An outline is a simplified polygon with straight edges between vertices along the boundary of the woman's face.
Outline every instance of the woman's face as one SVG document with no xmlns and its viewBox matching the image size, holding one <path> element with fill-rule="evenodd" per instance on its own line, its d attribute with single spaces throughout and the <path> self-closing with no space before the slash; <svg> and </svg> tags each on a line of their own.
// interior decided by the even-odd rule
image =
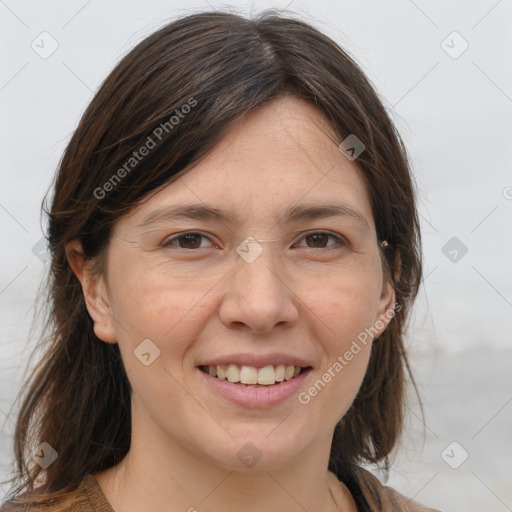
<svg viewBox="0 0 512 512">
<path fill-rule="evenodd" d="M 218 144 L 207 158 L 115 224 L 107 255 L 105 273 L 88 291 L 88 308 L 94 320 L 96 334 L 105 341 L 118 343 L 132 389 L 133 432 L 141 439 L 163 439 L 171 451 L 178 448 L 224 468 L 242 470 L 255 464 L 267 468 L 293 463 L 320 450 L 327 458 L 334 427 L 353 402 L 366 370 L 371 347 L 369 332 L 378 337 L 389 320 L 394 302 L 394 291 L 384 280 L 368 192 L 355 162 L 349 160 L 329 137 L 327 122 L 313 107 L 297 99 L 284 98 L 253 112 Z M 300 375 L 287 381 L 293 372 L 287 366 L 306 368 Z M 248 387 L 231 381 L 241 380 L 265 383 Z"/>
</svg>

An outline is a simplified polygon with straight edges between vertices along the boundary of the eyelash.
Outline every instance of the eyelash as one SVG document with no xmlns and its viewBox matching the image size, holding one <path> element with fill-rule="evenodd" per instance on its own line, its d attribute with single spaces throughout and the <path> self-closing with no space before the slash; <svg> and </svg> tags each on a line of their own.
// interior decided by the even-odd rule
<svg viewBox="0 0 512 512">
<path fill-rule="evenodd" d="M 193 231 L 185 232 L 167 239 L 163 242 L 162 246 L 166 248 L 175 245 L 171 243 L 192 235 L 198 236 L 209 239 L 209 237 L 199 232 Z M 307 236 L 321 235 L 325 235 L 331 238 L 336 240 L 340 245 L 346 245 L 346 242 L 344 238 L 338 235 L 325 231 L 312 231 L 304 234 L 304 236 L 299 240 L 304 240 Z M 188 251 L 192 251 L 205 248 L 200 247 L 192 249 L 174 246 L 178 249 Z M 336 246 L 330 246 L 317 248 L 313 247 L 306 247 L 304 248 L 313 249 L 331 249 Z"/>
</svg>

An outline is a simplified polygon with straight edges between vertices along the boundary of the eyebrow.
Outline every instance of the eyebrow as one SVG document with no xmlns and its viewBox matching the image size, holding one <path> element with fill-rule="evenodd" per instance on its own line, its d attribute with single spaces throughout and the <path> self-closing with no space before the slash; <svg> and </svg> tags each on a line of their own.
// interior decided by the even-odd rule
<svg viewBox="0 0 512 512">
<path fill-rule="evenodd" d="M 224 209 L 198 203 L 196 204 L 180 205 L 156 209 L 143 219 L 137 226 L 140 227 L 145 227 L 151 224 L 164 221 L 171 221 L 180 219 L 207 220 L 220 222 L 228 224 L 233 224 L 240 223 L 240 219 L 238 215 Z M 366 231 L 370 230 L 369 224 L 364 214 L 356 209 L 346 205 L 335 203 L 330 203 L 318 205 L 301 203 L 290 207 L 284 212 L 284 214 L 277 224 L 289 224 L 305 220 L 313 220 L 331 217 L 345 217 L 356 221 L 359 226 Z"/>
</svg>

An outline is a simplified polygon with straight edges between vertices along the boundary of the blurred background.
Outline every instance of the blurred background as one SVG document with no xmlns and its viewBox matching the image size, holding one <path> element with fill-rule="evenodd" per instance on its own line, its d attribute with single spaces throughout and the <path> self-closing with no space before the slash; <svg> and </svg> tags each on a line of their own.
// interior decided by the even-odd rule
<svg viewBox="0 0 512 512">
<path fill-rule="evenodd" d="M 66 145 L 86 105 L 116 62 L 144 37 L 168 21 L 187 13 L 222 8 L 250 15 L 269 8 L 286 8 L 333 38 L 356 59 L 374 85 L 407 145 L 417 185 L 425 256 L 424 282 L 410 323 L 409 348 L 424 405 L 425 428 L 417 400 L 411 395 L 407 430 L 388 483 L 404 494 L 440 511 L 512 511 L 512 154 L 510 148 L 512 140 L 512 1 L 370 0 L 262 1 L 221 3 L 213 1 L 129 0 L 119 1 L 55 0 L 51 2 L 0 0 L 0 38 L 3 64 L 0 69 L 0 184 L 0 228 L 1 232 L 0 301 L 0 481 L 9 477 L 13 458 L 11 444 L 16 410 L 15 397 L 22 383 L 38 331 L 30 329 L 38 299 L 38 290 L 47 266 L 42 235 L 45 223 L 40 216 L 40 205 Z M 0 500 L 9 487 L 0 483 Z"/>
</svg>

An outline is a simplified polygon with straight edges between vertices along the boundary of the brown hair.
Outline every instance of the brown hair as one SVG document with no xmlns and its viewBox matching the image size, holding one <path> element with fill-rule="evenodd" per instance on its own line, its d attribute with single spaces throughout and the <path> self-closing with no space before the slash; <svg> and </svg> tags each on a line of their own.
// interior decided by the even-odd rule
<svg viewBox="0 0 512 512">
<path fill-rule="evenodd" d="M 368 370 L 355 401 L 334 432 L 329 467 L 342 480 L 357 481 L 358 463 L 369 462 L 387 467 L 403 426 L 406 371 L 410 373 L 403 342 L 406 321 L 421 280 L 420 234 L 410 171 L 404 145 L 376 93 L 358 65 L 332 40 L 304 22 L 269 11 L 252 20 L 231 13 L 207 12 L 187 16 L 165 26 L 142 41 L 117 64 L 88 106 L 62 157 L 56 178 L 49 216 L 48 238 L 52 257 L 48 285 L 49 308 L 46 338 L 41 338 L 42 358 L 27 384 L 17 420 L 15 436 L 16 492 L 34 490 L 36 482 L 44 482 L 44 493 L 37 494 L 45 503 L 76 488 L 85 475 L 106 469 L 121 460 L 129 449 L 131 433 L 130 388 L 117 344 L 104 343 L 95 336 L 80 284 L 67 261 L 65 247 L 71 240 L 80 240 L 86 259 L 99 262 L 107 249 L 112 225 L 122 216 L 205 157 L 226 132 L 250 112 L 288 93 L 311 103 L 328 119 L 340 141 L 352 133 L 366 146 L 357 162 L 366 181 L 379 240 L 388 240 L 389 246 L 382 251 L 385 275 L 393 281 L 400 309 L 372 348 Z M 42 441 L 49 443 L 60 456 L 45 470 L 29 457 L 35 447 Z M 159 127 L 165 135 L 143 160 L 132 162 L 133 151 L 144 146 Z"/>
</svg>

